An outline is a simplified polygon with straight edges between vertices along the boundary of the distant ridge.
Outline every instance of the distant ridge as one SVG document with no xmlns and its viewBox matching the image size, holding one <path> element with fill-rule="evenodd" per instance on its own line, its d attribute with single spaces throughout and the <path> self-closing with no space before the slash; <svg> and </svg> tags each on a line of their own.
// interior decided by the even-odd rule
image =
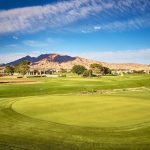
<svg viewBox="0 0 150 150">
<path fill-rule="evenodd" d="M 70 61 L 76 58 L 74 57 L 73 57 L 66 55 L 52 54 L 41 54 L 40 56 L 36 57 L 32 57 L 28 55 L 17 60 L 10 62 L 6 64 L 1 64 L 4 65 L 15 65 L 23 61 L 31 61 L 29 62 L 34 63 L 40 61 L 44 59 L 48 59 L 46 60 L 60 63 L 67 61 Z"/>
<path fill-rule="evenodd" d="M 40 69 L 52 69 L 50 68 L 59 69 L 63 68 L 66 69 L 70 69 L 75 65 L 82 65 L 86 67 L 87 68 L 89 68 L 90 64 L 94 63 L 98 63 L 103 65 L 104 66 L 109 67 L 111 69 L 122 69 L 139 70 L 150 70 L 150 65 L 138 64 L 125 63 L 123 64 L 117 64 L 102 62 L 88 59 L 79 57 L 74 57 L 66 55 L 62 55 L 54 53 L 50 53 L 52 54 L 41 54 L 40 56 L 36 57 L 32 57 L 28 55 L 12 62 L 5 64 L 6 65 L 14 65 L 19 63 L 23 61 L 30 61 L 31 63 L 31 68 Z"/>
<path fill-rule="evenodd" d="M 29 61 L 33 63 L 37 61 L 41 61 L 40 60 L 45 58 L 49 55 L 47 54 L 43 54 L 37 57 L 32 57 L 28 55 L 19 59 L 6 64 L 7 65 L 15 65 L 23 61 Z"/>
</svg>

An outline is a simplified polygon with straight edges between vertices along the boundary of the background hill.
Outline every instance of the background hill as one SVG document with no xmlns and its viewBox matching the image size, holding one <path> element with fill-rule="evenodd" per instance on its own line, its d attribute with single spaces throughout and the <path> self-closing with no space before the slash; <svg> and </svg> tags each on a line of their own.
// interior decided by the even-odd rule
<svg viewBox="0 0 150 150">
<path fill-rule="evenodd" d="M 27 56 L 14 61 L 4 65 L 14 65 L 26 60 L 31 62 L 31 68 L 42 69 L 52 69 L 50 68 L 58 69 L 62 68 L 66 69 L 70 69 L 75 65 L 82 65 L 86 67 L 87 68 L 89 68 L 90 64 L 94 63 L 98 63 L 103 65 L 104 66 L 109 67 L 111 69 L 124 69 L 141 70 L 150 70 L 150 66 L 148 63 L 147 65 L 141 64 L 132 64 L 128 63 L 122 64 L 117 64 L 102 62 L 88 59 L 79 57 L 72 57 L 67 55 L 63 55 L 52 53 L 54 54 L 43 54 L 37 57 L 35 57 Z"/>
</svg>

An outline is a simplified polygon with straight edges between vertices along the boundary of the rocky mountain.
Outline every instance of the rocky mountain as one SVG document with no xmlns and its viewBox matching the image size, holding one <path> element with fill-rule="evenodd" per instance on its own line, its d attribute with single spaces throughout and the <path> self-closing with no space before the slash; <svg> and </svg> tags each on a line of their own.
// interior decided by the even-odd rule
<svg viewBox="0 0 150 150">
<path fill-rule="evenodd" d="M 1 65 L 0 63 L 0 67 L 6 66 L 5 65 L 3 62 Z"/>
<path fill-rule="evenodd" d="M 103 65 L 104 66 L 109 67 L 111 69 L 123 69 L 140 70 L 150 70 L 150 65 L 138 64 L 116 64 L 103 62 L 92 60 L 87 59 L 79 57 L 72 57 L 67 55 L 53 54 L 42 54 L 41 56 L 35 57 L 27 56 L 12 62 L 11 62 L 6 65 L 14 65 L 20 63 L 22 61 L 26 60 L 31 62 L 31 68 L 34 69 L 58 69 L 62 68 L 66 69 L 70 69 L 75 65 L 82 65 L 86 67 L 87 68 L 89 68 L 90 64 L 94 63 L 98 63 Z"/>
<path fill-rule="evenodd" d="M 8 65 L 15 65 L 23 61 L 28 61 L 33 63 L 41 60 L 48 57 L 48 54 L 43 54 L 37 57 L 32 57 L 28 55 L 19 59 L 12 62 L 5 64 Z"/>
<path fill-rule="evenodd" d="M 66 61 L 70 61 L 76 58 L 74 57 L 73 57 L 65 55 L 51 54 L 43 54 L 37 57 L 32 57 L 28 55 L 17 60 L 10 62 L 6 64 L 2 64 L 5 65 L 15 65 L 23 61 L 28 61 L 32 63 L 33 64 L 42 60 L 48 60 L 50 62 L 56 62 L 61 63 Z"/>
</svg>

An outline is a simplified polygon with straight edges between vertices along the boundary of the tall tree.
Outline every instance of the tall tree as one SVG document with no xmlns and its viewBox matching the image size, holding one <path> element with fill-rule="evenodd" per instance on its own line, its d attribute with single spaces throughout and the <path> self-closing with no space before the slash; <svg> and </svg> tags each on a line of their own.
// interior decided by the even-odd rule
<svg viewBox="0 0 150 150">
<path fill-rule="evenodd" d="M 92 70 L 90 68 L 89 70 L 85 70 L 83 73 L 83 77 L 92 77 L 93 73 L 92 75 Z"/>
<path fill-rule="evenodd" d="M 73 65 L 72 72 L 77 74 L 79 74 L 77 75 L 83 74 L 86 69 L 84 66 L 80 65 L 75 65 L 74 67 Z"/>
<path fill-rule="evenodd" d="M 13 75 L 14 71 L 14 67 L 9 65 L 5 67 L 4 72 L 8 74 L 9 75 Z"/>
<path fill-rule="evenodd" d="M 16 65 L 15 66 L 15 72 L 19 73 L 23 75 L 24 75 L 29 71 L 30 67 L 29 64 L 30 66 L 30 62 L 26 61 L 22 61 L 22 62 Z"/>
<path fill-rule="evenodd" d="M 100 64 L 94 63 L 90 65 L 90 69 L 92 70 L 95 75 L 101 75 L 102 73 L 103 66 Z"/>
<path fill-rule="evenodd" d="M 107 67 L 103 67 L 102 70 L 103 75 L 110 74 L 111 74 L 111 70 Z"/>
</svg>

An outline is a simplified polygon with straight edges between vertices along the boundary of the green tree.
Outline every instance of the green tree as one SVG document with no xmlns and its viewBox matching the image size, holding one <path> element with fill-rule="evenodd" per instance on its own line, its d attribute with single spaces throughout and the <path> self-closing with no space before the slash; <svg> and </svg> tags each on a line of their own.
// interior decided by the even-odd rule
<svg viewBox="0 0 150 150">
<path fill-rule="evenodd" d="M 100 64 L 94 63 L 90 65 L 90 69 L 92 70 L 95 75 L 99 75 L 103 73 L 102 72 L 103 66 Z"/>
<path fill-rule="evenodd" d="M 75 65 L 74 67 L 73 65 L 72 72 L 78 74 L 79 75 L 83 74 L 86 69 L 84 66 L 80 65 Z"/>
<path fill-rule="evenodd" d="M 93 75 L 92 70 L 90 68 L 89 70 L 85 70 L 83 73 L 83 77 L 92 77 Z"/>
<path fill-rule="evenodd" d="M 29 64 L 30 66 L 30 62 L 26 61 L 22 61 L 22 62 L 16 65 L 15 66 L 15 72 L 19 73 L 23 75 L 24 75 L 29 71 L 30 67 Z"/>
<path fill-rule="evenodd" d="M 4 72 L 8 74 L 9 75 L 13 75 L 14 71 L 14 67 L 9 65 L 5 67 Z"/>
<path fill-rule="evenodd" d="M 110 74 L 111 74 L 111 70 L 107 67 L 103 67 L 102 70 L 103 75 Z"/>
</svg>

